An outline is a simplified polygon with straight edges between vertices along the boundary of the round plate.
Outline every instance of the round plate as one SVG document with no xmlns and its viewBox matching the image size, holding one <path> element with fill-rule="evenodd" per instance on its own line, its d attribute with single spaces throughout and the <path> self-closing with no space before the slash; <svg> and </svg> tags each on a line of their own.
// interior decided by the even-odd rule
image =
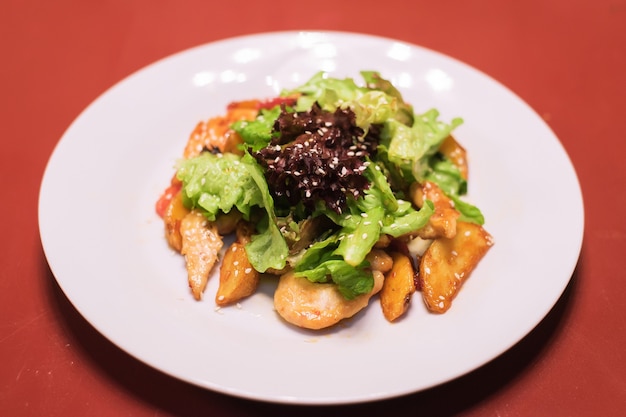
<svg viewBox="0 0 626 417">
<path fill-rule="evenodd" d="M 309 404 L 339 404 L 383 399 L 422 390 L 464 375 L 503 353 L 532 330 L 558 300 L 571 277 L 581 249 L 583 229 L 583 204 L 577 177 L 569 159 L 555 135 L 527 104 L 498 82 L 459 61 L 424 48 L 394 40 L 359 34 L 331 32 L 278 32 L 229 39 L 190 49 L 159 61 L 131 75 L 101 95 L 73 122 L 54 150 L 42 180 L 39 204 L 40 233 L 46 256 L 59 285 L 77 309 L 103 335 L 136 358 L 172 376 L 206 388 L 236 396 L 274 402 Z M 166 247 L 162 223 L 155 213 L 155 202 L 171 178 L 188 137 L 198 121 L 222 114 L 230 101 L 270 97 L 306 81 L 319 69 L 360 82 L 359 70 L 376 70 L 393 82 L 419 113 L 435 106 L 445 121 L 459 115 L 466 121 L 454 134 L 467 149 L 470 162 L 470 200 L 483 210 L 487 230 L 495 237 L 495 244 L 463 287 L 448 313 L 440 315 L 428 313 L 418 292 L 406 317 L 393 325 L 385 321 L 376 297 L 363 312 L 332 329 L 314 332 L 297 329 L 281 321 L 272 307 L 273 282 L 264 282 L 258 293 L 235 306 L 216 310 L 213 300 L 218 279 L 211 278 L 203 301 L 194 301 L 189 292 L 183 258 Z M 541 239 L 541 231 L 549 231 L 549 237 Z"/>
</svg>

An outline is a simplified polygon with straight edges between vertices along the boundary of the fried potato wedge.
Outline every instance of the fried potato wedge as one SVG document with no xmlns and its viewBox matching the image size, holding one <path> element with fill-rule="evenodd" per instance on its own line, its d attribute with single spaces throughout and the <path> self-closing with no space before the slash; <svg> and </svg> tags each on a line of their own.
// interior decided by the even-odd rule
<svg viewBox="0 0 626 417">
<path fill-rule="evenodd" d="M 181 191 L 179 190 L 172 198 L 166 208 L 163 218 L 165 229 L 165 233 L 167 241 L 171 248 L 179 252 L 182 250 L 182 237 L 180 231 L 180 226 L 183 219 L 190 212 L 183 204 Z"/>
<path fill-rule="evenodd" d="M 434 205 L 434 212 L 425 226 L 417 231 L 417 235 L 423 239 L 435 239 L 441 237 L 451 238 L 455 236 L 457 220 L 460 214 L 454 207 L 454 202 L 433 182 L 425 181 L 422 183 L 412 183 L 410 191 L 411 197 L 414 204 L 421 208 L 426 200 L 432 201 Z"/>
<path fill-rule="evenodd" d="M 260 274 L 252 266 L 249 261 L 243 244 L 239 242 L 234 242 L 226 251 L 220 269 L 220 280 L 218 289 L 216 293 L 215 300 L 216 304 L 220 306 L 224 306 L 235 303 L 242 299 L 251 295 L 255 292 L 258 286 L 260 278 Z"/>
<path fill-rule="evenodd" d="M 191 210 L 182 220 L 180 224 L 180 231 L 182 239 L 181 250 L 181 254 L 185 257 L 188 276 L 188 282 L 195 300 L 200 300 L 205 289 L 212 269 L 218 258 L 218 254 L 223 245 L 223 241 L 221 237 L 218 233 L 215 225 L 208 221 L 204 215 L 196 210 Z"/>
<path fill-rule="evenodd" d="M 385 273 L 392 269 L 393 263 L 393 258 L 388 253 L 383 250 L 379 249 L 373 249 L 366 255 L 366 259 L 369 263 L 372 270 L 376 270 Z"/>
<path fill-rule="evenodd" d="M 412 295 L 416 291 L 416 287 L 414 277 L 414 272 L 411 260 L 408 256 L 398 252 L 392 252 L 391 256 L 393 260 L 393 264 L 390 271 L 385 274 L 385 278 L 382 289 L 380 293 L 380 301 L 383 314 L 388 321 L 392 322 L 402 316 L 408 309 Z"/>
<path fill-rule="evenodd" d="M 442 313 L 447 311 L 462 285 L 482 258 L 493 245 L 493 238 L 483 227 L 475 223 L 463 222 L 457 222 L 457 234 L 452 239 L 442 238 L 434 240 L 421 258 L 419 276 L 423 299 L 428 309 L 433 312 Z"/>
</svg>

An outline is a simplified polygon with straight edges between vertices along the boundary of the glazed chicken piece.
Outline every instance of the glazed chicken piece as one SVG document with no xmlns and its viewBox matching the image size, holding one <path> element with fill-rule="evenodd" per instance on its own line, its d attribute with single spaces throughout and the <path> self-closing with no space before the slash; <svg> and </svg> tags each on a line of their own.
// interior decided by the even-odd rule
<svg viewBox="0 0 626 417">
<path fill-rule="evenodd" d="M 374 287 L 370 293 L 361 295 L 351 300 L 346 299 L 337 289 L 334 283 L 314 283 L 303 277 L 297 277 L 291 272 L 285 274 L 280 277 L 279 283 L 274 295 L 274 305 L 280 316 L 288 322 L 299 327 L 316 330 L 333 326 L 343 319 L 351 317 L 367 306 L 371 297 L 380 291 L 383 285 L 384 277 L 380 271 L 374 271 Z"/>
<path fill-rule="evenodd" d="M 217 148 L 221 152 L 229 152 L 238 153 L 237 147 L 241 142 L 239 135 L 229 127 L 236 121 L 241 120 L 253 120 L 258 113 L 258 103 L 251 101 L 249 102 L 240 102 L 229 107 L 228 113 L 224 116 L 220 116 L 214 117 L 206 121 L 199 122 L 190 136 L 183 154 L 184 159 L 188 159 L 197 156 L 206 148 L 211 149 Z"/>
<path fill-rule="evenodd" d="M 181 248 L 181 254 L 185 257 L 188 276 L 188 281 L 193 295 L 196 300 L 201 300 L 203 291 L 206 287 L 210 273 L 218 258 L 218 254 L 223 245 L 223 241 L 217 230 L 215 225 L 206 219 L 204 215 L 197 211 L 193 210 L 183 218 L 180 224 L 180 234 L 182 239 Z"/>
</svg>

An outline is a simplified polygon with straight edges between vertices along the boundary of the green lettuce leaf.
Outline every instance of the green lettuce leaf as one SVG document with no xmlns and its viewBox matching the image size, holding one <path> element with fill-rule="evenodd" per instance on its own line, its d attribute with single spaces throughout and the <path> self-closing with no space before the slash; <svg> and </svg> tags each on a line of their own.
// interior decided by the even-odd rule
<svg viewBox="0 0 626 417">
<path fill-rule="evenodd" d="M 334 282 L 339 290 L 345 298 L 352 299 L 361 294 L 367 293 L 372 290 L 374 282 L 372 272 L 366 269 L 370 265 L 366 262 L 362 262 L 358 265 L 350 265 L 340 256 L 335 253 L 340 239 L 340 234 L 336 233 L 325 239 L 315 243 L 309 248 L 294 269 L 295 276 L 305 277 L 310 281 L 319 283 Z"/>
<path fill-rule="evenodd" d="M 334 111 L 338 108 L 351 108 L 356 116 L 356 124 L 363 129 L 367 130 L 371 124 L 380 124 L 391 118 L 397 119 L 405 123 L 411 121 L 412 108 L 404 102 L 398 90 L 393 87 L 389 81 L 382 78 L 377 72 L 369 71 L 360 72 L 368 85 L 359 87 L 351 77 L 342 79 L 329 77 L 323 72 L 318 72 L 304 84 L 292 90 L 283 92 L 284 96 L 296 93 L 301 93 L 296 106 L 296 110 L 303 111 L 309 110 L 316 101 L 323 110 Z"/>
<path fill-rule="evenodd" d="M 260 167 L 249 153 L 245 153 L 242 160 L 247 171 L 260 192 L 262 199 L 262 205 L 265 209 L 266 215 L 263 219 L 257 226 L 258 235 L 254 235 L 249 243 L 245 247 L 248 258 L 252 266 L 259 272 L 264 272 L 270 268 L 279 270 L 285 267 L 289 251 L 287 244 L 277 225 L 277 221 L 274 209 L 274 203 L 269 191 L 264 175 Z"/>
<path fill-rule="evenodd" d="M 467 193 L 467 182 L 463 177 L 458 167 L 442 155 L 438 153 L 429 158 L 426 164 L 427 165 L 423 175 L 423 180 L 431 181 L 437 184 L 442 191 L 450 196 L 459 196 Z"/>
<path fill-rule="evenodd" d="M 243 120 L 236 122 L 230 127 L 238 133 L 246 145 L 254 151 L 257 151 L 267 146 L 273 137 L 273 129 L 274 123 L 280 114 L 281 110 L 280 106 L 276 106 L 271 109 L 261 109 L 259 113 L 255 119 L 251 121 Z"/>
<path fill-rule="evenodd" d="M 352 266 L 343 260 L 338 259 L 329 259 L 317 264 L 311 269 L 306 271 L 306 273 L 295 272 L 296 276 L 306 276 L 310 281 L 319 282 L 314 280 L 330 276 L 340 292 L 346 299 L 352 299 L 359 295 L 371 292 L 374 282 L 372 272 L 365 268 L 369 265 L 365 264 L 356 267 Z"/>
<path fill-rule="evenodd" d="M 432 109 L 415 117 L 413 125 L 408 126 L 396 120 L 391 119 L 386 122 L 381 133 L 381 145 L 389 162 L 393 163 L 399 171 L 406 173 L 411 172 L 414 179 L 420 181 L 424 179 L 424 175 L 428 172 L 428 158 L 436 153 L 440 145 L 450 134 L 454 129 L 462 123 L 462 119 L 458 118 L 453 119 L 449 124 L 438 119 L 439 113 L 436 109 Z"/>
<path fill-rule="evenodd" d="M 259 188 L 238 156 L 230 153 L 216 155 L 208 152 L 204 152 L 198 156 L 180 162 L 176 174 L 177 178 L 182 181 L 183 203 L 190 209 L 197 208 L 202 209 L 208 219 L 214 221 L 220 212 L 229 213 L 234 207 L 243 214 L 245 219 L 249 218 L 251 206 L 263 206 L 263 196 Z"/>
<path fill-rule="evenodd" d="M 484 217 L 480 209 L 474 205 L 462 200 L 457 196 L 453 195 L 449 197 L 455 202 L 455 207 L 461 214 L 457 221 L 462 221 L 474 223 L 481 225 L 483 225 L 485 221 Z"/>
<path fill-rule="evenodd" d="M 276 224 L 273 201 L 263 174 L 256 162 L 248 153 L 241 157 L 231 153 L 214 154 L 206 152 L 194 158 L 182 161 L 179 166 L 176 177 L 183 182 L 183 201 L 186 207 L 201 210 L 209 220 L 214 221 L 219 213 L 227 213 L 235 207 L 246 219 L 250 219 L 251 212 L 254 207 L 262 208 L 266 211 L 257 224 L 257 232 L 246 246 L 247 255 L 253 267 L 261 273 L 270 268 L 281 269 L 285 266 L 288 252 L 287 244 Z"/>
</svg>

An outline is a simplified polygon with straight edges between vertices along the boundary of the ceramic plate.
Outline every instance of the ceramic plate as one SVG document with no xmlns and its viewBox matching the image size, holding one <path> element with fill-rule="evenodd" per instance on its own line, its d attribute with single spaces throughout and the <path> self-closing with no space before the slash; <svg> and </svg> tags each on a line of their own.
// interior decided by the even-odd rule
<svg viewBox="0 0 626 417">
<path fill-rule="evenodd" d="M 352 403 L 393 397 L 429 388 L 468 373 L 504 352 L 530 332 L 552 308 L 570 280 L 580 252 L 583 232 L 583 204 L 575 170 L 558 139 L 537 114 L 515 94 L 488 76 L 459 61 L 425 48 L 393 40 L 359 34 L 328 32 L 280 32 L 234 38 L 193 48 L 156 62 L 126 78 L 97 98 L 69 127 L 54 150 L 43 177 L 39 203 L 40 232 L 47 259 L 59 285 L 78 310 L 104 336 L 136 358 L 168 374 L 201 387 L 236 396 L 272 402 L 308 404 Z M 330 330 L 314 332 L 295 329 L 281 321 L 272 307 L 273 284 L 265 281 L 258 293 L 235 306 L 216 310 L 213 299 L 218 279 L 211 279 L 203 302 L 194 301 L 189 292 L 183 258 L 169 250 L 163 236 L 163 226 L 153 207 L 174 172 L 174 166 L 196 122 L 223 113 L 228 102 L 253 98 L 268 98 L 304 82 L 319 70 L 360 81 L 359 70 L 376 70 L 393 82 L 419 113 L 435 106 L 445 121 L 460 115 L 466 122 L 455 131 L 457 139 L 467 148 L 470 164 L 469 199 L 483 210 L 487 230 L 495 237 L 495 244 L 464 286 L 447 314 L 429 314 L 417 293 L 406 318 L 392 325 L 384 319 L 377 299 L 355 317 Z"/>
</svg>

